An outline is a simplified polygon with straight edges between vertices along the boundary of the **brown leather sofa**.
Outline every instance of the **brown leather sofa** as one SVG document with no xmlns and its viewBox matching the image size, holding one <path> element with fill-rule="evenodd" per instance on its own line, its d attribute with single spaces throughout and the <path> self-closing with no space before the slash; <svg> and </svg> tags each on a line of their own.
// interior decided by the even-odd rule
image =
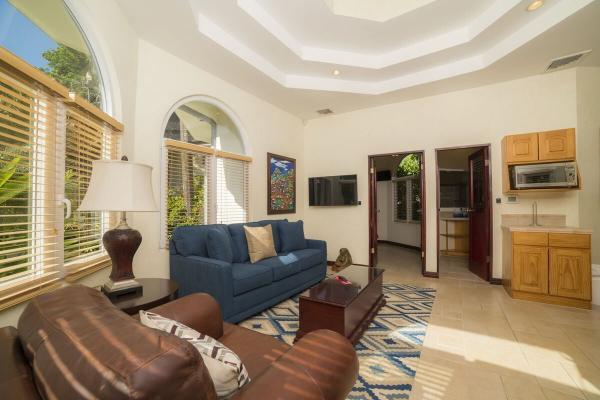
<svg viewBox="0 0 600 400">
<path fill-rule="evenodd" d="M 74 285 L 37 297 L 29 303 L 19 320 L 18 329 L 6 327 L 0 329 L 0 398 L 5 399 L 186 399 L 217 399 L 213 384 L 199 354 L 192 345 L 175 336 L 146 327 L 116 308 L 98 291 L 79 285 Z M 223 322 L 218 304 L 210 295 L 198 293 L 187 296 L 151 310 L 159 314 L 176 320 L 218 339 L 238 354 L 248 370 L 251 381 L 231 399 L 280 399 L 285 400 L 344 399 L 351 389 L 358 374 L 358 360 L 354 349 L 346 339 L 334 332 L 324 330 L 308 333 L 292 347 L 265 335 Z"/>
</svg>

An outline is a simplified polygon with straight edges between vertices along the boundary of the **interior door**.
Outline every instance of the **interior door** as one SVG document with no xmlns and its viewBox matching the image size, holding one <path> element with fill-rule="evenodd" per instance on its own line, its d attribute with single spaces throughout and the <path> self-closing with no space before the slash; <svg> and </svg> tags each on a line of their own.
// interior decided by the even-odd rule
<svg viewBox="0 0 600 400">
<path fill-rule="evenodd" d="M 489 149 L 485 147 L 469 156 L 469 227 L 469 270 L 488 282 L 490 277 L 489 273 L 490 258 L 491 206 L 489 184 Z"/>
<path fill-rule="evenodd" d="M 377 232 L 377 177 L 374 157 L 369 157 L 369 267 L 377 267 L 377 241 L 378 237 Z"/>
</svg>

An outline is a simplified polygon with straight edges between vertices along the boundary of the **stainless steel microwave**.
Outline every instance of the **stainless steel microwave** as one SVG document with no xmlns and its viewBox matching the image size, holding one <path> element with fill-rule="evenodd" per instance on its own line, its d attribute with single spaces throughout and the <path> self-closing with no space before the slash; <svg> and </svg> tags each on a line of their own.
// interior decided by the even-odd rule
<svg viewBox="0 0 600 400">
<path fill-rule="evenodd" d="M 549 163 L 541 164 L 519 165 L 513 167 L 513 183 L 515 189 L 544 188 L 559 188 L 578 187 L 578 181 L 577 166 L 576 162 L 561 162 L 559 163 Z"/>
</svg>

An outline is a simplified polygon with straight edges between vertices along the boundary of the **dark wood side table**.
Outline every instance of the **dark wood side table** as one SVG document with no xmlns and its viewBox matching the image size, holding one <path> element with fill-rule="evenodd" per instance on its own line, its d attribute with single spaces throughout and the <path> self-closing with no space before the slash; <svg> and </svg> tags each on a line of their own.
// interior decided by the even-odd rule
<svg viewBox="0 0 600 400">
<path fill-rule="evenodd" d="M 357 343 L 379 310 L 386 302 L 382 291 L 383 269 L 352 265 L 333 275 L 341 275 L 351 281 L 353 285 L 343 285 L 335 279 L 331 278 L 326 279 L 299 296 L 299 327 L 295 339 L 297 340 L 309 332 L 319 329 L 327 329 L 335 331 L 343 335 L 350 340 L 353 344 Z"/>
<path fill-rule="evenodd" d="M 129 293 L 110 300 L 114 305 L 128 314 L 132 315 L 137 313 L 141 310 L 147 310 L 176 299 L 178 294 L 178 285 L 174 280 L 157 278 L 141 278 L 135 279 L 143 285 L 143 291 L 141 295 L 136 293 Z"/>
</svg>

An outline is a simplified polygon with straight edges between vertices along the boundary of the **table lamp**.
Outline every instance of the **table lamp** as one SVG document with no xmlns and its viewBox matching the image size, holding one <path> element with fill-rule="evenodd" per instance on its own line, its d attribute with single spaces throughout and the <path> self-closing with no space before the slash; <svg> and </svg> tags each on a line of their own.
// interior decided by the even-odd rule
<svg viewBox="0 0 600 400">
<path fill-rule="evenodd" d="M 131 228 L 127 223 L 126 212 L 157 212 L 152 185 L 152 166 L 131 162 L 125 156 L 120 160 L 98 160 L 93 162 L 92 173 L 87 191 L 77 211 L 115 211 L 120 213 L 120 222 L 116 227 L 105 232 L 103 236 L 103 243 L 112 261 L 112 268 L 108 283 L 103 284 L 102 291 L 110 297 L 115 297 L 123 294 L 142 290 L 140 283 L 136 281 L 132 269 L 132 262 L 134 255 L 143 240 L 139 231 Z"/>
</svg>

